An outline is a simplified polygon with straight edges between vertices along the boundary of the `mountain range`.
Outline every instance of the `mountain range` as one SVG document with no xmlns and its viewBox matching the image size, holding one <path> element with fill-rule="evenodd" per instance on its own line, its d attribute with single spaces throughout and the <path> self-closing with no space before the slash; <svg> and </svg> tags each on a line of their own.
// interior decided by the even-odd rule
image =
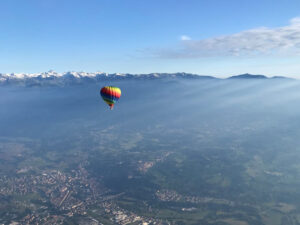
<svg viewBox="0 0 300 225">
<path fill-rule="evenodd" d="M 101 81 L 110 80 L 134 80 L 169 79 L 179 78 L 184 79 L 222 79 L 213 76 L 205 75 L 200 75 L 188 73 L 181 72 L 175 73 L 156 73 L 142 74 L 116 73 L 110 74 L 102 72 L 72 72 L 58 73 L 52 70 L 42 73 L 34 73 L 30 74 L 26 73 L 18 73 L 4 74 L 0 73 L 0 85 L 4 85 L 15 84 L 27 86 L 62 85 L 76 84 L 97 82 Z M 254 75 L 246 73 L 244 74 L 233 76 L 224 79 L 293 79 L 286 77 L 280 76 L 268 77 L 264 75 Z"/>
</svg>

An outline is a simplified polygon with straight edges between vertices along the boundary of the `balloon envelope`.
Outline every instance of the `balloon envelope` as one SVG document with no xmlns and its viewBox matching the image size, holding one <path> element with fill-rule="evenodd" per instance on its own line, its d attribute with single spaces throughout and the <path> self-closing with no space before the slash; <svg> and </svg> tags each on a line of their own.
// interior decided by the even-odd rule
<svg viewBox="0 0 300 225">
<path fill-rule="evenodd" d="M 121 91 L 120 88 L 112 86 L 106 86 L 102 88 L 101 87 L 100 94 L 103 99 L 110 107 L 110 109 L 113 109 L 114 104 L 118 101 L 121 95 Z"/>
</svg>

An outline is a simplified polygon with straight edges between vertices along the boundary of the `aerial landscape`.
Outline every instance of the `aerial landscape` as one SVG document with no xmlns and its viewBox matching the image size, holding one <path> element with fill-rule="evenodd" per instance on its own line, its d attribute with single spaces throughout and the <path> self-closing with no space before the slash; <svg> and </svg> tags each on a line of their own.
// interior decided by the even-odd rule
<svg viewBox="0 0 300 225">
<path fill-rule="evenodd" d="M 92 0 L 85 1 L 75 0 L 2 0 L 0 6 L 0 225 L 247 225 L 300 225 L 300 28 L 299 1 L 291 0 L 287 3 L 279 0 L 245 1 L 232 0 L 224 1 L 188 0 L 184 1 Z"/>
<path fill-rule="evenodd" d="M 1 223 L 8 224 L 12 222 L 42 224 L 220 224 L 300 224 L 300 189 L 299 144 L 300 82 L 294 79 L 257 77 L 249 74 L 223 79 L 186 74 L 152 74 L 133 77 L 129 75 L 101 74 L 91 77 L 91 81 L 75 72 L 60 76 L 51 71 L 32 78 L 16 78 L 12 75 L 1 83 L 0 146 L 1 168 L 0 180 Z M 122 88 L 123 96 L 112 112 L 101 100 L 98 89 L 108 82 Z M 64 77 L 66 85 L 62 86 L 60 77 Z"/>
</svg>

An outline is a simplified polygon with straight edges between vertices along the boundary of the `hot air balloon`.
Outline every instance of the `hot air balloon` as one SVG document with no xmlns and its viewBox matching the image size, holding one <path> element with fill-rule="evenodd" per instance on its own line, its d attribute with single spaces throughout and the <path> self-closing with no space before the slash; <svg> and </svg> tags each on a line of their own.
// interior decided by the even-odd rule
<svg viewBox="0 0 300 225">
<path fill-rule="evenodd" d="M 115 103 L 117 102 L 121 95 L 121 91 L 120 88 L 111 86 L 106 86 L 102 88 L 101 87 L 100 94 L 101 96 L 105 102 L 109 105 L 111 110 L 113 109 Z"/>
</svg>

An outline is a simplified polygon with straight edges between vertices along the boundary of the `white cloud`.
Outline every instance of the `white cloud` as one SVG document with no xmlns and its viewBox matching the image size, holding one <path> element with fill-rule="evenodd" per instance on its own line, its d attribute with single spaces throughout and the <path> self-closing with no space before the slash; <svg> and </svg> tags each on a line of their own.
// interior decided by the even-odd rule
<svg viewBox="0 0 300 225">
<path fill-rule="evenodd" d="M 229 35 L 225 35 L 201 40 L 192 40 L 186 35 L 181 36 L 181 46 L 174 49 L 162 49 L 155 53 L 160 57 L 173 58 L 191 58 L 215 56 L 245 56 L 268 55 L 300 55 L 300 17 L 290 19 L 289 25 L 275 28 L 270 28 L 264 27 L 252 29 Z"/>
<path fill-rule="evenodd" d="M 184 41 L 188 41 L 192 39 L 190 37 L 186 35 L 182 35 L 180 38 L 180 40 Z"/>
</svg>

